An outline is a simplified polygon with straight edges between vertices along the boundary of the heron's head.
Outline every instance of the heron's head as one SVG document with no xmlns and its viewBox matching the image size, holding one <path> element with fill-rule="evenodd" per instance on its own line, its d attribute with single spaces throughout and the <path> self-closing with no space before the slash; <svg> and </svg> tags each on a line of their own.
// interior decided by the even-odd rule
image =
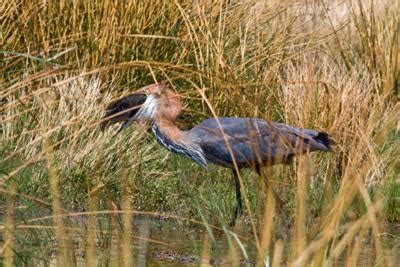
<svg viewBox="0 0 400 267">
<path fill-rule="evenodd" d="M 172 90 L 168 88 L 165 84 L 158 83 L 149 85 L 140 89 L 136 92 L 115 101 L 106 107 L 106 115 L 102 118 L 101 129 L 103 130 L 108 126 L 117 122 L 138 121 L 152 121 L 158 118 L 163 118 L 169 120 L 174 121 L 181 111 L 181 106 L 180 97 Z"/>
</svg>

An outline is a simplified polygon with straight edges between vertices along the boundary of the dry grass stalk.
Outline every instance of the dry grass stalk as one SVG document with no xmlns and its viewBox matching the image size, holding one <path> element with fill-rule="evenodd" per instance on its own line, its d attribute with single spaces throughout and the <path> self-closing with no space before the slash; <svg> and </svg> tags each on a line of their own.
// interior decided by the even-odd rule
<svg viewBox="0 0 400 267">
<path fill-rule="evenodd" d="M 282 266 L 282 261 L 284 248 L 284 244 L 282 240 L 279 240 L 275 242 L 274 247 L 274 251 L 272 265 L 270 266 L 275 267 Z"/>
<path fill-rule="evenodd" d="M 9 267 L 14 266 L 14 235 L 15 221 L 16 195 L 16 184 L 12 183 L 8 192 L 9 197 L 7 203 L 5 217 L 5 224 L 2 230 L 4 238 L 4 242 L 1 251 L 0 255 L 2 256 L 3 260 L 4 266 Z"/>
<path fill-rule="evenodd" d="M 306 204 L 307 200 L 307 178 L 308 180 L 307 170 L 309 169 L 307 165 L 308 160 L 304 157 L 300 157 L 298 161 L 297 176 L 297 182 L 296 207 L 295 222 L 293 240 L 293 258 L 296 259 L 306 247 L 307 242 L 306 229 L 306 219 L 307 215 L 306 212 L 307 208 Z"/>
<path fill-rule="evenodd" d="M 210 260 L 212 259 L 211 255 L 212 251 L 212 241 L 207 232 L 205 232 L 203 236 L 202 247 L 201 251 L 200 264 L 201 267 L 207 267 L 211 266 L 210 264 Z"/>
<path fill-rule="evenodd" d="M 261 255 L 258 255 L 258 263 L 263 264 L 267 256 L 270 260 L 275 254 L 270 253 L 275 251 L 271 249 L 273 242 L 273 236 L 275 212 L 275 201 L 271 191 L 270 186 L 267 191 L 266 202 L 263 215 L 263 221 L 262 219 L 263 224 L 260 232 L 261 238 L 260 236 L 261 244 L 260 249 Z M 278 220 L 284 220 L 287 218 L 278 218 Z M 277 214 L 281 215 L 279 212 Z"/>
<path fill-rule="evenodd" d="M 132 245 L 132 224 L 133 224 L 132 220 L 133 216 L 128 211 L 132 211 L 131 203 L 129 198 L 130 194 L 129 195 L 131 184 L 127 181 L 129 181 L 129 176 L 127 170 L 121 177 L 121 184 L 123 185 L 122 198 L 122 206 L 121 204 L 122 211 L 125 211 L 122 216 L 123 229 L 122 246 L 122 252 L 123 266 L 132 266 L 133 262 Z"/>
<path fill-rule="evenodd" d="M 65 264 L 67 265 L 72 264 L 71 260 L 70 247 L 69 241 L 68 234 L 65 230 L 65 226 L 63 217 L 58 217 L 62 212 L 60 197 L 59 180 L 57 172 L 53 164 L 53 155 L 50 149 L 51 148 L 51 144 L 49 139 L 45 139 L 43 147 L 46 149 L 47 166 L 49 177 L 50 186 L 50 190 L 52 197 L 52 211 L 54 216 L 53 221 L 55 228 L 55 240 L 57 249 L 56 253 L 57 265 L 61 266 L 61 265 Z"/>
<path fill-rule="evenodd" d="M 97 266 L 96 259 L 96 229 L 97 231 L 96 222 L 96 216 L 94 215 L 89 215 L 87 219 L 87 230 L 86 251 L 85 256 L 86 262 L 86 266 Z M 89 211 L 96 211 L 97 209 L 97 203 L 96 192 L 93 192 L 89 186 L 90 182 L 89 181 L 87 182 L 88 186 L 87 191 L 88 201 L 88 205 Z"/>
</svg>

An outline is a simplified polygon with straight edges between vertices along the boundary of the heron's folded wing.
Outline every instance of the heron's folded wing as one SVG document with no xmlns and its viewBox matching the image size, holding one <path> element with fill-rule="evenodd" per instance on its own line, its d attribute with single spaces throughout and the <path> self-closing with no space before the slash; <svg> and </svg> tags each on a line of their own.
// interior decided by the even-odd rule
<svg viewBox="0 0 400 267">
<path fill-rule="evenodd" d="M 335 143 L 332 139 L 327 133 L 315 130 L 302 128 L 298 128 L 290 126 L 285 124 L 279 123 L 274 122 L 273 124 L 283 137 L 284 136 L 294 149 L 296 153 L 303 153 L 307 151 L 314 151 L 319 150 L 328 152 L 332 152 L 332 147 Z"/>
<path fill-rule="evenodd" d="M 209 119 L 196 126 L 190 131 L 193 136 L 201 146 L 205 155 L 210 162 L 225 166 L 232 166 L 233 162 L 232 155 L 235 159 L 236 163 L 240 166 L 249 166 L 257 164 L 261 164 L 271 160 L 271 163 L 277 159 L 281 159 L 289 157 L 293 154 L 293 149 L 288 146 L 286 138 L 281 137 L 273 125 L 269 125 L 264 121 L 256 119 L 244 118 L 219 118 L 217 119 Z"/>
</svg>

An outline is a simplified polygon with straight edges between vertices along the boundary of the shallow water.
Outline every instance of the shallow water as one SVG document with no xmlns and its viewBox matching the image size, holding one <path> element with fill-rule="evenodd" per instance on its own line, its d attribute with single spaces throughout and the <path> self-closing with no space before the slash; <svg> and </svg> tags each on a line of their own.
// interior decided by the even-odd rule
<svg viewBox="0 0 400 267">
<path fill-rule="evenodd" d="M 241 266 L 254 266 L 257 258 L 257 251 L 250 231 L 247 225 L 238 230 L 248 234 L 241 234 L 238 238 L 242 244 L 245 251 L 241 250 L 237 243 L 231 234 L 226 232 L 215 230 L 213 232 L 214 242 L 210 237 L 209 232 L 203 227 L 196 227 L 179 224 L 174 221 L 160 221 L 142 218 L 136 220 L 135 227 L 139 232 L 142 237 L 147 236 L 151 239 L 167 243 L 169 245 L 156 244 L 149 242 L 142 242 L 142 245 L 135 243 L 135 248 L 134 253 L 136 260 L 137 266 L 197 266 L 202 263 L 205 266 L 232 266 L 232 259 Z M 381 225 L 382 235 L 381 235 L 383 246 L 390 249 L 394 256 L 392 259 L 394 264 L 400 263 L 400 225 Z M 375 266 L 375 249 L 372 240 L 371 233 L 362 242 L 361 250 L 357 266 Z M 333 266 L 346 266 L 346 261 L 347 251 L 345 251 L 340 258 L 334 261 Z M 284 240 L 286 248 L 290 247 L 290 240 Z M 230 236 L 232 244 L 227 240 Z M 232 253 L 236 253 L 236 257 L 232 257 Z"/>
<path fill-rule="evenodd" d="M 205 227 L 180 223 L 174 220 L 157 220 L 150 218 L 136 218 L 134 221 L 133 234 L 141 239 L 133 238 L 132 248 L 134 266 L 230 266 L 234 263 L 244 266 L 254 266 L 257 259 L 257 252 L 249 226 L 245 225 L 235 231 L 240 233 L 235 240 L 234 233 L 221 230 L 212 230 L 212 238 Z M 399 249 L 400 243 L 400 225 L 382 225 L 381 229 L 384 230 L 382 236 L 382 241 L 385 247 L 391 248 L 395 255 L 393 262 L 400 262 L 400 253 Z M 357 266 L 374 266 L 375 262 L 375 251 L 372 240 L 372 236 L 369 234 L 362 243 L 361 252 L 357 262 Z M 333 262 L 333 266 L 346 266 L 346 261 L 347 251 L 345 251 L 340 258 Z M 290 240 L 284 240 L 285 254 L 283 257 L 285 262 L 289 253 L 287 249 L 290 247 Z M 243 247 L 241 248 L 236 240 L 240 242 Z"/>
<path fill-rule="evenodd" d="M 131 246 L 131 250 L 134 266 L 232 266 L 232 259 L 241 266 L 255 266 L 256 250 L 250 234 L 244 235 L 236 236 L 242 247 L 241 249 L 232 233 L 228 231 L 218 230 L 212 230 L 212 238 L 206 228 L 201 226 L 195 226 L 171 220 L 147 218 L 133 218 L 133 227 L 132 231 L 133 235 Z M 97 266 L 119 266 L 123 264 L 120 245 L 122 242 L 122 236 L 113 236 L 103 232 L 103 239 L 110 239 L 105 247 L 101 248 L 101 240 L 97 239 L 96 243 L 98 245 L 95 255 L 95 261 Z M 74 236 L 73 238 L 78 246 L 74 253 L 77 259 L 77 266 L 85 266 L 85 240 L 80 236 Z M 116 250 L 111 247 L 117 246 Z M 237 255 L 232 257 L 232 253 Z M 54 264 L 57 264 L 54 258 Z"/>
<path fill-rule="evenodd" d="M 254 266 L 256 250 L 250 236 L 245 236 L 238 237 L 246 252 L 246 257 L 240 250 L 232 234 L 218 230 L 213 230 L 213 238 L 211 238 L 209 232 L 203 227 L 195 227 L 187 225 L 179 224 L 173 221 L 157 221 L 149 219 L 138 219 L 136 223 L 140 233 L 147 235 L 151 239 L 167 243 L 168 246 L 149 242 L 143 247 L 144 242 L 137 242 L 139 243 L 134 252 L 137 258 L 138 266 L 186 266 L 191 265 L 196 266 L 200 264 L 211 265 L 222 265 L 231 266 L 231 258 L 233 250 L 237 253 L 236 259 L 244 266 Z M 228 240 L 230 236 L 231 246 Z M 232 245 L 235 249 L 231 249 Z"/>
<path fill-rule="evenodd" d="M 208 229 L 203 226 L 184 223 L 175 220 L 157 219 L 140 216 L 135 216 L 133 220 L 132 237 L 130 241 L 132 260 L 132 266 L 231 266 L 235 263 L 241 266 L 254 266 L 257 259 L 257 252 L 250 229 L 249 225 L 242 224 L 234 233 L 225 229 Z M 121 266 L 124 258 L 121 245 L 123 241 L 122 221 L 119 216 L 103 216 L 97 216 L 94 261 L 96 266 Z M 16 250 L 27 250 L 25 260 L 32 258 L 36 265 L 47 265 L 56 266 L 57 246 L 52 231 L 43 230 L 34 232 L 30 230 L 16 230 L 15 235 L 29 237 L 33 232 L 38 240 L 29 239 L 31 243 L 28 248 L 28 243 L 21 244 Z M 87 221 L 84 217 L 67 220 L 69 226 L 79 230 L 66 233 L 71 244 L 70 251 L 74 258 L 75 266 L 86 266 L 87 231 L 85 227 Z M 383 247 L 389 248 L 394 266 L 400 262 L 400 225 L 381 225 Z M 375 266 L 375 250 L 370 233 L 362 242 L 361 252 L 357 262 L 359 266 Z M 346 266 L 346 249 L 341 257 L 335 260 L 331 266 Z M 284 252 L 283 259 L 285 263 L 289 254 L 290 239 L 284 240 Z"/>
</svg>

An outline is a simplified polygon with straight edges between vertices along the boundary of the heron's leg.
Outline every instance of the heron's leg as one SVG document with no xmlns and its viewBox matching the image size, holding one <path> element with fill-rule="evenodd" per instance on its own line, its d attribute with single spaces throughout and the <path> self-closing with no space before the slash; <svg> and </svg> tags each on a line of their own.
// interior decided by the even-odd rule
<svg viewBox="0 0 400 267">
<path fill-rule="evenodd" d="M 236 195 L 237 204 L 234 210 L 234 212 L 232 220 L 230 224 L 232 226 L 234 226 L 236 223 L 237 216 L 242 213 L 243 208 L 242 205 L 241 192 L 240 179 L 235 169 L 233 169 L 233 175 L 235 183 Z"/>
</svg>

